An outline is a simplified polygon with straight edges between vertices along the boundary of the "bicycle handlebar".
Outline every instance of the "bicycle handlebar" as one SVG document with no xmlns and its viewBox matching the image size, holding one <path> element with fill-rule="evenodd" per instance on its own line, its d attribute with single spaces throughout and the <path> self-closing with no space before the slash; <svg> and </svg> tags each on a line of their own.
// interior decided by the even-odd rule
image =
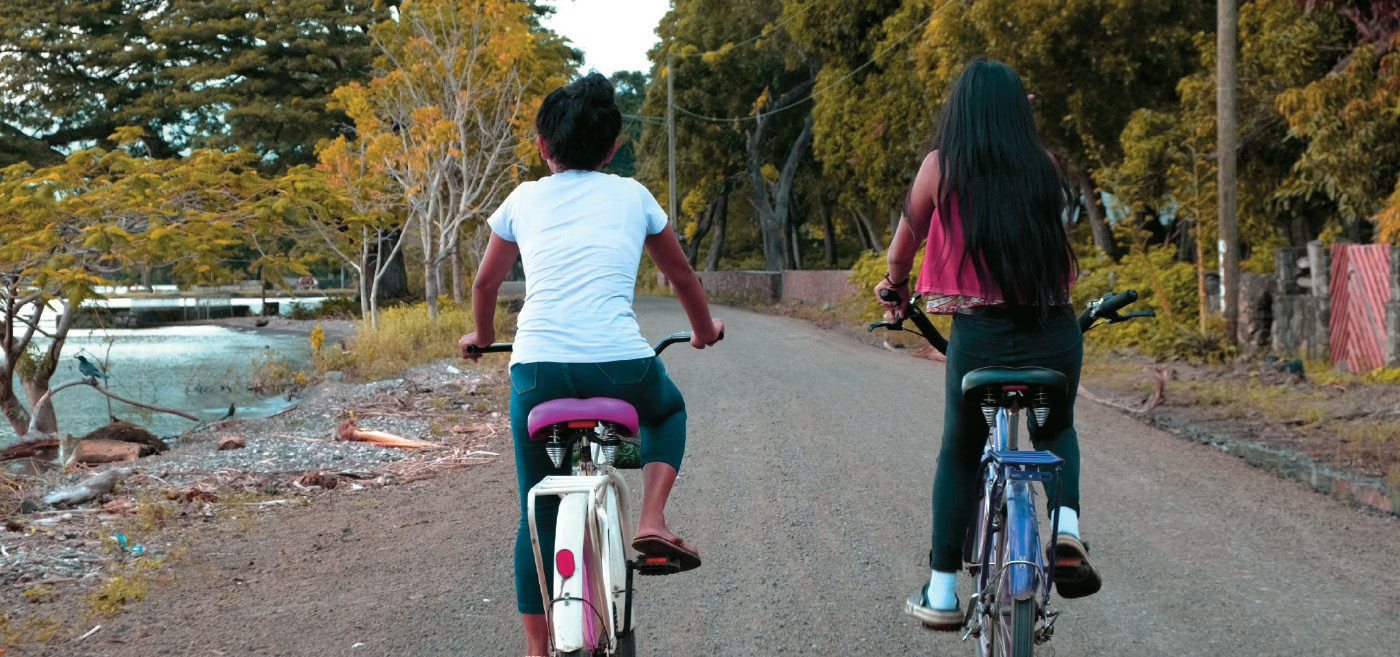
<svg viewBox="0 0 1400 657">
<path fill-rule="evenodd" d="M 1120 314 L 1117 311 L 1137 300 L 1139 294 L 1134 290 L 1130 289 L 1116 294 L 1109 294 L 1090 302 L 1084 312 L 1077 319 L 1082 332 L 1086 332 L 1095 326 L 1096 321 L 1102 319 L 1107 324 L 1115 323 L 1139 317 L 1155 317 L 1155 311 L 1138 311 Z M 928 318 L 913 302 L 913 297 L 895 322 L 882 321 L 871 324 L 867 332 L 880 328 L 891 330 L 904 330 L 921 336 L 939 351 L 946 354 L 948 343 Z M 887 288 L 880 291 L 880 299 L 889 302 L 898 301 L 898 295 L 894 290 Z M 912 321 L 919 330 L 915 331 L 903 327 L 904 319 Z"/>
<path fill-rule="evenodd" d="M 479 347 L 469 344 L 466 348 L 466 355 L 493 353 L 505 353 L 513 351 L 513 343 L 494 343 L 486 347 Z M 658 355 L 668 347 L 681 342 L 689 342 L 693 334 L 689 332 L 678 332 L 664 338 L 653 346 L 654 352 Z M 719 335 L 718 340 L 723 340 L 724 334 L 722 331 Z"/>
</svg>

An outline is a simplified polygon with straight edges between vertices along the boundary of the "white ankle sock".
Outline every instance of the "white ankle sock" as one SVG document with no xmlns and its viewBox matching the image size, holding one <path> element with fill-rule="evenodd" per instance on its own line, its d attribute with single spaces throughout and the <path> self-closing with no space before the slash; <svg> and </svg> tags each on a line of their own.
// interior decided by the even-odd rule
<svg viewBox="0 0 1400 657">
<path fill-rule="evenodd" d="M 958 605 L 956 594 L 957 573 L 946 573 L 933 570 L 931 574 L 930 582 L 927 588 L 927 592 L 930 608 L 938 610 L 950 610 L 957 609 Z"/>
<path fill-rule="evenodd" d="M 1071 508 L 1062 506 L 1059 509 L 1058 532 L 1070 534 L 1080 539 L 1078 512 Z"/>
</svg>

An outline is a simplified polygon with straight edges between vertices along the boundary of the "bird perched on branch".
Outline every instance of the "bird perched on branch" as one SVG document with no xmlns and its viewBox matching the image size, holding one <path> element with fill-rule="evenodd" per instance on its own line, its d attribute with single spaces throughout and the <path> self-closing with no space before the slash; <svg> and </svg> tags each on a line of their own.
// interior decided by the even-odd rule
<svg viewBox="0 0 1400 657">
<path fill-rule="evenodd" d="M 79 369 L 80 374 L 90 379 L 102 378 L 105 384 L 108 379 L 108 375 L 94 363 L 87 360 L 83 355 L 77 355 L 76 358 L 80 362 Z"/>
</svg>

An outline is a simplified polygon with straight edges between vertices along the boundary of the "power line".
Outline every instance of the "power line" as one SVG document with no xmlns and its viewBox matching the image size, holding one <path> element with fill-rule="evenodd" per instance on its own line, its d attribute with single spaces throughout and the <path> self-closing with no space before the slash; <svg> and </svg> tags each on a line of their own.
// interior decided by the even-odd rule
<svg viewBox="0 0 1400 657">
<path fill-rule="evenodd" d="M 942 7 L 942 5 L 910 30 L 892 42 L 869 60 L 848 72 L 840 78 L 814 91 L 805 97 L 763 114 L 769 115 L 787 111 L 815 98 L 823 93 L 844 82 L 863 70 L 874 64 L 875 62 L 929 23 Z M 736 123 L 742 121 L 757 121 L 758 115 L 726 118 L 709 116 L 697 113 L 680 106 L 675 106 L 676 111 L 695 119 L 719 123 Z M 639 116 L 636 118 L 655 119 L 664 122 L 666 118 L 660 117 Z"/>
<path fill-rule="evenodd" d="M 702 57 L 709 54 L 719 53 L 734 49 L 758 41 L 769 34 L 783 27 L 810 9 L 824 0 L 813 0 L 797 11 L 774 24 L 767 29 L 752 37 L 736 44 L 723 46 L 718 50 L 703 52 L 691 53 L 671 52 L 672 56 L 685 57 Z"/>
</svg>

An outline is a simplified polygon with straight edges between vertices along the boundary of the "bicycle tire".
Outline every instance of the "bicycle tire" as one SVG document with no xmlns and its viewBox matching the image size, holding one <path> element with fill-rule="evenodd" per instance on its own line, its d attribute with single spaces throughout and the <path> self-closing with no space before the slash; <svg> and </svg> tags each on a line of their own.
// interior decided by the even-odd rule
<svg viewBox="0 0 1400 657">
<path fill-rule="evenodd" d="M 1011 632 L 1012 638 L 1009 657 L 1032 657 L 1034 649 L 1035 603 L 1034 598 L 1024 600 L 1016 600 L 1013 606 L 1011 622 Z"/>
</svg>

